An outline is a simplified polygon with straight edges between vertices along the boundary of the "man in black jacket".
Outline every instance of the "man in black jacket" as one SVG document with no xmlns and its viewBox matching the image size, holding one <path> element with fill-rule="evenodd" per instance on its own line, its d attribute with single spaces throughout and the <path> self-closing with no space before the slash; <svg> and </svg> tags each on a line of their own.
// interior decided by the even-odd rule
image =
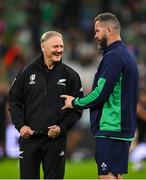
<svg viewBox="0 0 146 180">
<path fill-rule="evenodd" d="M 72 69 L 63 63 L 61 59 L 63 53 L 64 47 L 62 36 L 61 34 L 55 31 L 49 31 L 42 35 L 41 40 L 41 47 L 43 54 L 35 61 L 19 72 L 11 87 L 9 94 L 9 107 L 12 119 L 12 121 L 19 132 L 21 136 L 19 141 L 20 147 L 20 177 L 23 179 L 40 179 L 40 163 L 42 163 L 45 179 L 61 179 L 64 177 L 66 144 L 66 139 L 67 131 L 78 121 L 82 114 L 82 112 L 75 109 L 60 110 L 64 103 L 60 96 L 62 94 L 67 94 L 75 97 L 82 96 L 82 89 L 79 75 Z"/>
</svg>

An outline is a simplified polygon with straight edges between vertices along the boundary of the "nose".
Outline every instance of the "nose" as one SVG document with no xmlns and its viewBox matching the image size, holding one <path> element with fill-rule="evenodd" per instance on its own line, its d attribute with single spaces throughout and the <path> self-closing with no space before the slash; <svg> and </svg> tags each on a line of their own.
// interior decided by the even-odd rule
<svg viewBox="0 0 146 180">
<path fill-rule="evenodd" d="M 97 34 L 95 32 L 95 37 L 94 35 L 95 39 L 97 38 Z"/>
<path fill-rule="evenodd" d="M 95 40 L 99 41 L 98 40 L 98 38 L 96 34 L 95 36 Z"/>
<path fill-rule="evenodd" d="M 59 52 L 63 52 L 63 47 L 58 47 L 57 51 Z"/>
</svg>

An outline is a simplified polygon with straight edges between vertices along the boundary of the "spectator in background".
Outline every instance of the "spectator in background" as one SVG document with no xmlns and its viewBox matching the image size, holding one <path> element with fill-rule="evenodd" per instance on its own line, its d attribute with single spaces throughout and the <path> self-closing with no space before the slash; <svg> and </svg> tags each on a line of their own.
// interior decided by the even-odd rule
<svg viewBox="0 0 146 180">
<path fill-rule="evenodd" d="M 71 96 L 65 95 L 60 96 L 65 99 L 65 105 L 62 109 L 70 108 L 83 109 L 90 107 L 91 115 L 91 127 L 93 134 L 95 138 L 95 156 L 98 167 L 98 171 L 99 179 L 121 179 L 123 174 L 128 173 L 128 159 L 130 144 L 133 139 L 135 134 L 136 124 L 136 107 L 137 101 L 138 79 L 138 71 L 136 63 L 136 59 L 123 42 L 121 41 L 120 32 L 121 29 L 119 21 L 115 15 L 110 13 L 105 13 L 98 15 L 95 19 L 95 38 L 98 44 L 98 48 L 102 50 L 103 58 L 95 75 L 93 86 L 93 90 L 88 94 L 81 98 L 75 98 Z"/>
<path fill-rule="evenodd" d="M 24 67 L 26 62 L 25 61 L 24 54 L 23 56 L 22 49 L 17 45 L 19 44 L 16 44 L 11 47 L 9 48 L 8 49 L 5 53 L 3 59 L 3 63 L 7 71 L 7 74 L 9 82 L 12 83 L 13 80 L 18 72 Z"/>
<path fill-rule="evenodd" d="M 20 133 L 21 136 L 19 141 L 20 149 L 20 175 L 21 179 L 40 179 L 40 165 L 41 161 L 44 173 L 44 179 L 60 179 L 64 178 L 66 149 L 66 138 L 68 130 L 76 123 L 81 116 L 82 112 L 74 109 L 61 111 L 61 107 L 63 106 L 63 102 L 60 98 L 61 93 L 66 93 L 75 96 L 82 96 L 82 90 L 80 78 L 78 74 L 73 69 L 62 63 L 62 57 L 64 49 L 64 45 L 62 35 L 55 31 L 49 31 L 42 35 L 41 40 L 41 47 L 43 54 L 38 59 L 18 73 L 18 74 L 10 90 L 9 97 L 9 103 L 12 120 L 16 128 Z"/>
<path fill-rule="evenodd" d="M 6 125 L 6 116 L 7 100 L 7 95 L 8 87 L 6 86 L 7 85 L 1 82 L 0 85 L 0 159 L 2 159 L 4 157 L 5 153 L 5 141 Z"/>
<path fill-rule="evenodd" d="M 81 127 L 80 123 L 78 122 L 71 130 L 68 134 L 67 143 L 67 158 L 71 160 L 72 160 L 72 156 L 73 154 L 76 150 L 79 143 L 83 137 L 84 134 Z"/>
<path fill-rule="evenodd" d="M 139 100 L 137 106 L 137 124 L 138 136 L 137 138 L 138 144 L 144 142 L 146 143 L 146 92 L 144 91 L 143 91 L 138 94 L 140 94 L 139 96 Z"/>
<path fill-rule="evenodd" d="M 7 101 L 7 96 L 9 85 L 7 76 L 7 72 L 4 64 L 2 63 L 4 62 L 0 62 L 0 159 L 4 157 L 5 153 L 5 135 L 6 131 L 5 133 L 6 127 L 6 117 Z"/>
<path fill-rule="evenodd" d="M 140 170 L 144 169 L 145 163 L 143 161 L 146 157 L 146 91 L 144 90 L 140 90 L 138 103 L 137 104 L 137 138 L 136 145 L 132 150 L 130 153 L 130 160 L 133 164 L 132 168 L 135 170 Z"/>
</svg>

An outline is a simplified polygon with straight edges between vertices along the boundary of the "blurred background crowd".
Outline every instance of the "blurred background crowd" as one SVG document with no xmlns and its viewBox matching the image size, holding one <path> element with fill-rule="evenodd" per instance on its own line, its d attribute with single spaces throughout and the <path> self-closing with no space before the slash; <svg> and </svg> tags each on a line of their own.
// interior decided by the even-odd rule
<svg viewBox="0 0 146 180">
<path fill-rule="evenodd" d="M 107 12 L 115 13 L 121 22 L 122 32 L 122 38 L 137 58 L 137 62 L 139 70 L 139 98 L 137 112 L 137 118 L 138 122 L 137 131 L 137 139 L 134 146 L 141 144 L 145 145 L 146 141 L 146 38 L 146 0 L 32 0 L 6 0 L 4 1 L 0 0 L 0 159 L 5 155 L 13 157 L 17 154 L 18 149 L 13 147 L 12 143 L 17 146 L 17 139 L 19 135 L 16 131 L 13 136 L 14 131 L 7 108 L 7 97 L 9 88 L 19 70 L 36 59 L 41 54 L 40 45 L 40 37 L 45 31 L 54 30 L 61 32 L 63 35 L 65 46 L 65 51 L 63 59 L 64 62 L 74 68 L 80 74 L 84 88 L 84 93 L 87 94 L 91 89 L 94 74 L 101 58 L 101 54 L 97 50 L 97 46 L 94 37 L 94 17 L 100 13 Z M 69 134 L 68 147 L 68 158 L 76 159 L 78 160 L 91 155 L 92 153 L 92 146 L 89 121 L 89 111 L 85 110 L 82 118 Z M 142 154 L 142 158 L 134 159 L 131 153 L 131 160 L 134 162 L 140 162 L 146 155 L 140 151 L 138 152 Z M 144 146 L 144 152 L 146 152 L 146 146 Z M 135 153 L 136 148 L 131 152 Z"/>
</svg>

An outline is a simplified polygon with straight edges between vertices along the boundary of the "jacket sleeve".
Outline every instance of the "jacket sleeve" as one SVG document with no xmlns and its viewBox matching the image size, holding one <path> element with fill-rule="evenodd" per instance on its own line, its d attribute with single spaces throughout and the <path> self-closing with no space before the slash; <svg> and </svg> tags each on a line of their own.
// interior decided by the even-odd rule
<svg viewBox="0 0 146 180">
<path fill-rule="evenodd" d="M 118 83 L 118 79 L 119 81 L 122 73 L 123 64 L 124 64 L 122 57 L 117 52 L 113 51 L 106 55 L 105 56 L 102 61 L 103 61 L 101 67 L 100 74 L 97 80 L 96 81 L 96 85 L 94 89 L 88 94 L 85 96 L 81 98 L 78 97 L 73 100 L 73 106 L 77 107 L 75 108 L 83 109 L 95 106 L 97 106 L 103 103 L 108 99 L 112 92 L 116 83 Z"/>
<path fill-rule="evenodd" d="M 59 126 L 60 126 L 61 132 L 61 133 L 66 134 L 68 130 L 72 128 L 75 123 L 81 118 L 82 114 L 82 110 L 74 109 L 70 109 L 66 110 L 63 111 L 66 111 L 65 117 Z M 74 74 L 71 78 L 70 83 L 68 85 L 68 90 L 69 94 L 67 95 L 70 95 L 74 97 L 83 97 L 83 90 L 81 82 L 79 75 L 74 73 Z"/>
<path fill-rule="evenodd" d="M 14 80 L 11 86 L 9 93 L 9 109 L 12 120 L 12 122 L 15 126 L 18 131 L 22 128 L 21 127 L 25 125 L 24 120 L 24 96 L 23 98 L 24 94 L 23 92 L 24 78 L 23 71 L 20 71 Z"/>
</svg>

